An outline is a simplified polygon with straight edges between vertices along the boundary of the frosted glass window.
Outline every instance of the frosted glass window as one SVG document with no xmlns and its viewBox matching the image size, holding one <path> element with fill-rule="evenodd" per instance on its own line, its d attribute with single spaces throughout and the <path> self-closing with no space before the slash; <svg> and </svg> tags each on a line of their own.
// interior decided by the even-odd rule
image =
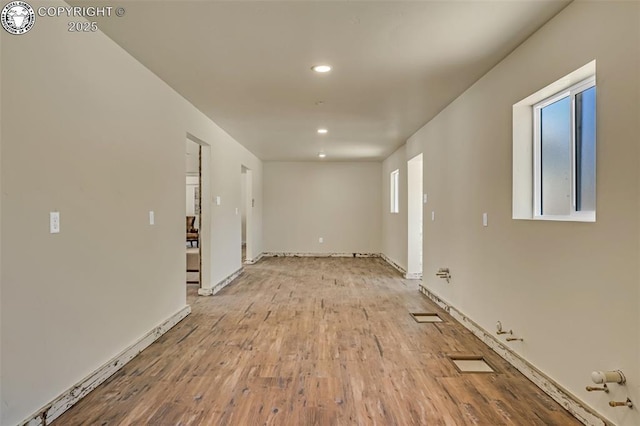
<svg viewBox="0 0 640 426">
<path fill-rule="evenodd" d="M 535 128 L 534 149 L 535 174 L 534 179 L 534 217 L 541 219 L 595 221 L 596 199 L 596 97 L 595 76 L 556 94 L 537 104 L 533 107 Z"/>
<path fill-rule="evenodd" d="M 591 211 L 595 210 L 595 196 L 596 190 L 595 186 L 596 180 L 595 174 L 596 162 L 596 153 L 595 149 L 596 131 L 595 123 L 596 113 L 595 109 L 596 95 L 596 90 L 594 86 L 584 91 L 576 94 L 576 211 Z"/>
<path fill-rule="evenodd" d="M 571 195 L 571 155 L 572 147 L 571 98 L 567 96 L 541 109 L 540 127 L 541 131 L 541 211 L 542 215 L 570 215 L 571 207 L 570 199 Z"/>
</svg>

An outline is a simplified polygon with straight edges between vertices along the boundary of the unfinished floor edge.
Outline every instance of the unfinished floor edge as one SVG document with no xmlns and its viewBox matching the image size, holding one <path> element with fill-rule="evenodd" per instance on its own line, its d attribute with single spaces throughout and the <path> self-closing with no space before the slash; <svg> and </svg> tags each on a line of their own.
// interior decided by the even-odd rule
<svg viewBox="0 0 640 426">
<path fill-rule="evenodd" d="M 135 343 L 127 348 L 82 380 L 50 402 L 37 412 L 21 423 L 22 426 L 45 426 L 50 424 L 85 396 L 121 369 L 134 358 L 191 313 L 191 307 L 187 305 L 146 334 Z"/>
<path fill-rule="evenodd" d="M 395 269 L 405 276 L 407 272 L 404 268 L 399 265 L 385 254 L 381 252 L 380 256 L 381 258 Z"/>
<path fill-rule="evenodd" d="M 456 308 L 425 287 L 421 283 L 418 290 L 428 298 L 448 313 L 457 321 L 476 336 L 491 349 L 525 376 L 545 393 L 570 413 L 578 420 L 588 426 L 612 426 L 612 424 L 598 414 L 593 409 L 563 388 L 516 353 L 509 348 L 505 346 L 490 333 L 485 330 Z"/>
<path fill-rule="evenodd" d="M 215 294 L 222 290 L 222 289 L 230 284 L 244 272 L 244 267 L 241 267 L 233 273 L 213 287 L 213 293 L 211 294 Z"/>
<path fill-rule="evenodd" d="M 347 253 L 321 253 L 299 252 L 263 252 L 264 257 L 316 257 L 320 258 L 333 257 L 360 258 L 372 258 L 381 257 L 380 253 L 361 253 L 357 252 Z"/>
<path fill-rule="evenodd" d="M 237 270 L 219 282 L 211 288 L 202 288 L 198 289 L 198 294 L 201 296 L 211 296 L 217 293 L 227 286 L 237 278 L 244 272 L 244 267 L 242 267 Z"/>
<path fill-rule="evenodd" d="M 269 257 L 344 257 L 351 258 L 349 257 L 358 258 L 381 258 L 395 269 L 402 274 L 404 278 L 411 279 L 420 279 L 423 274 L 412 274 L 408 277 L 405 269 L 383 253 L 360 253 L 356 252 L 352 253 L 313 253 L 291 252 L 265 252 L 260 256 Z"/>
<path fill-rule="evenodd" d="M 259 261 L 264 257 L 264 253 L 260 253 L 259 255 L 252 259 L 246 259 L 244 262 L 244 264 L 252 265 L 257 263 Z"/>
</svg>

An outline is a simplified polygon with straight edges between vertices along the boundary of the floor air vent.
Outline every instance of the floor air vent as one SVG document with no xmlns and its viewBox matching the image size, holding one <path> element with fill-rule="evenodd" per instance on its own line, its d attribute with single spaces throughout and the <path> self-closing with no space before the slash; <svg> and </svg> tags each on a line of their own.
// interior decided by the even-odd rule
<svg viewBox="0 0 640 426">
<path fill-rule="evenodd" d="M 435 313 L 411 313 L 411 315 L 417 323 L 438 323 L 443 322 L 442 318 L 437 314 Z"/>
<path fill-rule="evenodd" d="M 494 373 L 495 369 L 490 365 L 486 361 L 483 356 L 477 355 L 448 355 L 448 357 L 452 362 L 456 368 L 460 373 Z"/>
</svg>

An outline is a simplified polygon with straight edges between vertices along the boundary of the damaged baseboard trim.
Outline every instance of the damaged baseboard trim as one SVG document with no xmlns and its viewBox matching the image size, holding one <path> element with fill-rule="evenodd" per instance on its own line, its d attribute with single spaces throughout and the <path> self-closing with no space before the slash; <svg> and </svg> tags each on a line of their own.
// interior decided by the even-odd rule
<svg viewBox="0 0 640 426">
<path fill-rule="evenodd" d="M 213 295 L 217 293 L 232 282 L 244 272 L 244 267 L 243 267 L 234 272 L 218 283 L 211 288 L 200 288 L 197 293 L 201 296 L 209 296 Z"/>
<path fill-rule="evenodd" d="M 365 258 L 371 258 L 380 257 L 380 253 L 308 253 L 286 252 L 267 252 L 262 254 L 266 257 L 342 257 Z"/>
<path fill-rule="evenodd" d="M 264 253 L 260 253 L 259 255 L 252 259 L 248 259 L 244 261 L 244 264 L 252 265 L 255 264 L 262 259 L 265 255 Z"/>
<path fill-rule="evenodd" d="M 419 284 L 419 291 L 449 314 L 501 357 L 524 375 L 538 387 L 575 417 L 579 421 L 588 426 L 609 426 L 612 424 L 601 417 L 593 409 L 566 390 L 519 355 L 506 346 L 495 337 L 469 318 L 467 316 L 421 284 Z"/>
<path fill-rule="evenodd" d="M 422 273 L 408 273 L 408 272 L 404 274 L 404 278 L 406 279 L 417 280 L 422 279 L 423 275 Z"/>
<path fill-rule="evenodd" d="M 191 307 L 187 305 L 145 335 L 135 343 L 127 348 L 119 354 L 72 387 L 60 395 L 50 403 L 21 423 L 22 426 L 45 426 L 50 424 L 80 400 L 122 368 L 130 361 L 191 313 Z"/>
<path fill-rule="evenodd" d="M 388 257 L 384 253 L 380 253 L 380 257 L 393 267 L 395 269 L 405 276 L 406 272 L 406 270 Z"/>
</svg>

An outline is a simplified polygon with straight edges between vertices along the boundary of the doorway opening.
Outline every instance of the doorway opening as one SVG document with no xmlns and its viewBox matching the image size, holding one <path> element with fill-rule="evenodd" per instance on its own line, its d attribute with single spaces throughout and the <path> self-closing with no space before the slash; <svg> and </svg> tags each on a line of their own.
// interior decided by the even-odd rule
<svg viewBox="0 0 640 426">
<path fill-rule="evenodd" d="M 253 263 L 254 256 L 253 253 L 252 235 L 253 209 L 255 203 L 253 198 L 252 179 L 252 170 L 244 166 L 241 166 L 241 245 L 241 263 Z"/>
<path fill-rule="evenodd" d="M 193 282 L 187 285 L 187 297 L 197 295 L 207 296 L 212 294 L 211 272 L 212 264 L 212 240 L 211 231 L 212 225 L 211 164 L 211 146 L 192 135 L 187 133 L 186 150 L 186 182 L 187 224 L 189 220 L 187 216 L 196 216 L 194 222 L 197 233 L 197 244 L 190 242 L 187 237 L 186 245 L 187 253 L 191 252 L 191 261 L 187 260 L 187 269 L 192 269 L 187 280 Z M 193 205 L 193 214 L 191 214 L 190 205 Z"/>
<path fill-rule="evenodd" d="M 186 141 L 186 237 L 186 280 L 188 293 L 196 293 L 200 287 L 201 279 L 201 254 L 200 250 L 201 207 L 201 160 L 202 150 L 199 144 L 188 139 Z"/>
<path fill-rule="evenodd" d="M 423 268 L 422 269 L 423 255 L 423 155 L 420 154 L 409 160 L 407 166 L 407 173 L 408 183 L 407 187 L 408 195 L 408 205 L 407 209 L 408 219 L 408 235 L 407 270 L 405 278 L 410 279 L 418 279 L 422 278 Z"/>
</svg>

